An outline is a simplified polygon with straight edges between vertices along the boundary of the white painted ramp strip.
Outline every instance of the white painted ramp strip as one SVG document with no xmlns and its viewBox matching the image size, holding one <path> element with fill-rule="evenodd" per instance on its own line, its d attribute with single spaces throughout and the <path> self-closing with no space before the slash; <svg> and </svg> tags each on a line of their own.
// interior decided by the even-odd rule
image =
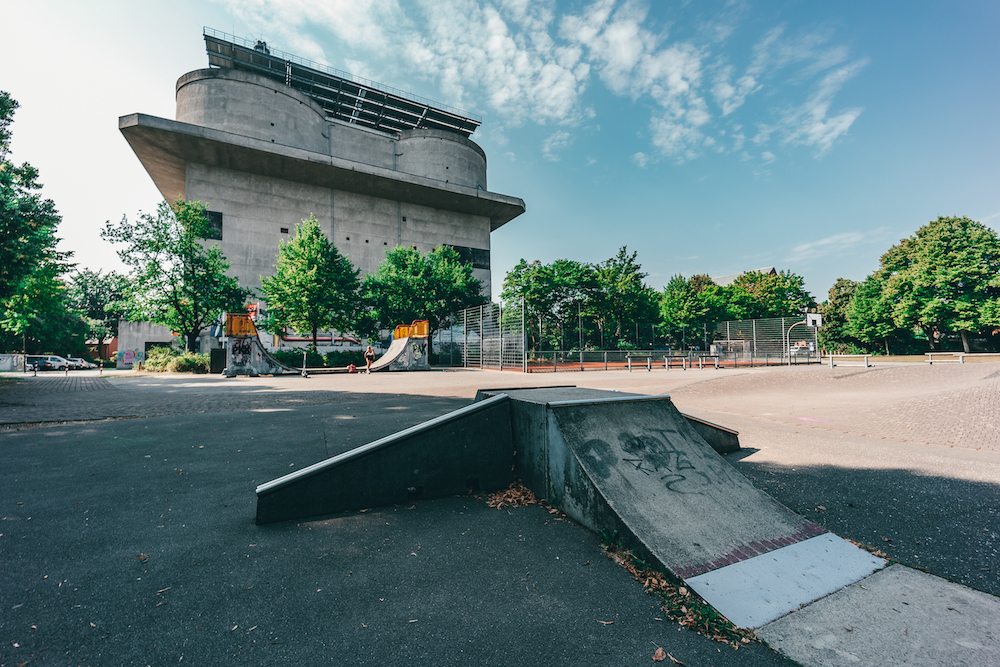
<svg viewBox="0 0 1000 667">
<path fill-rule="evenodd" d="M 687 584 L 738 627 L 757 628 L 817 599 L 858 581 L 886 565 L 884 561 L 829 532 L 797 543 L 687 579 Z"/>
</svg>

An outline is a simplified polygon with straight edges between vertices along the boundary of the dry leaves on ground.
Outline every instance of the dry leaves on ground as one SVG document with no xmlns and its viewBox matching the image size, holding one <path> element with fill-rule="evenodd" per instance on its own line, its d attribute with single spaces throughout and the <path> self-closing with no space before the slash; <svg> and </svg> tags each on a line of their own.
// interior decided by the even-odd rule
<svg viewBox="0 0 1000 667">
<path fill-rule="evenodd" d="M 490 496 L 487 502 L 489 507 L 497 509 L 502 509 L 506 507 L 517 507 L 537 504 L 538 502 L 532 491 L 518 482 L 513 482 L 508 489 L 496 493 Z"/>
</svg>

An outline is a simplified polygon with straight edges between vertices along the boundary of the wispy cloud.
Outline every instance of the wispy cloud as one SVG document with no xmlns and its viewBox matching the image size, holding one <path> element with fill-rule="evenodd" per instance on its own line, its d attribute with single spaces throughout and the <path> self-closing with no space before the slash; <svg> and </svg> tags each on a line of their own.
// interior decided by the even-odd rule
<svg viewBox="0 0 1000 667">
<path fill-rule="evenodd" d="M 542 148 L 543 158 L 550 161 L 559 161 L 560 157 L 557 153 L 571 146 L 575 138 L 566 131 L 557 131 L 548 137 L 543 141 Z"/>
<path fill-rule="evenodd" d="M 449 104 L 487 112 L 508 130 L 528 123 L 574 127 L 596 116 L 594 105 L 584 97 L 596 80 L 612 93 L 648 106 L 650 152 L 681 161 L 695 159 L 709 151 L 741 155 L 747 138 L 776 155 L 779 147 L 811 146 L 820 157 L 847 133 L 862 111 L 860 107 L 837 109 L 834 101 L 841 88 L 864 69 L 868 59 L 855 57 L 826 30 L 795 32 L 783 24 L 764 29 L 748 53 L 728 44 L 733 35 L 749 30 L 751 7 L 742 1 L 725 2 L 707 21 L 699 11 L 685 24 L 685 6 L 663 9 L 647 0 L 595 0 L 562 15 L 555 0 L 327 0 L 319 4 L 297 0 L 216 0 L 254 29 L 278 39 L 281 48 L 376 79 L 400 82 L 416 79 L 435 85 Z M 727 126 L 732 131 L 727 142 L 705 140 Z M 342 54 L 338 62 L 331 62 L 330 38 Z M 685 39 L 670 35 L 686 24 Z M 758 128 L 755 134 L 738 131 L 743 125 Z M 767 103 L 747 105 L 756 96 Z M 651 17 L 651 5 L 660 13 Z"/>
<path fill-rule="evenodd" d="M 637 152 L 631 156 L 631 160 L 637 165 L 641 168 L 646 167 L 649 162 L 649 156 L 642 152 Z"/>
<path fill-rule="evenodd" d="M 785 261 L 792 262 L 810 260 L 822 257 L 846 253 L 857 246 L 865 243 L 884 240 L 888 230 L 883 226 L 867 232 L 846 232 L 830 236 L 814 241 L 803 243 L 793 247 Z"/>
</svg>

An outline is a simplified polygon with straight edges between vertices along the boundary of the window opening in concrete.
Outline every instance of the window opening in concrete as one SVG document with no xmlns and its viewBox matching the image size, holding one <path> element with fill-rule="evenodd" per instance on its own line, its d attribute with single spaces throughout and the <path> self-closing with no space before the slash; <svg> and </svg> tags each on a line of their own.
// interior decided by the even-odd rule
<svg viewBox="0 0 1000 667">
<path fill-rule="evenodd" d="M 223 214 L 220 212 L 210 211 L 206 211 L 207 232 L 204 238 L 214 240 L 222 240 L 223 236 L 222 237 Z"/>
<path fill-rule="evenodd" d="M 288 228 L 282 227 L 281 229 L 280 227 L 280 232 L 285 234 L 289 233 L 289 232 Z"/>
</svg>

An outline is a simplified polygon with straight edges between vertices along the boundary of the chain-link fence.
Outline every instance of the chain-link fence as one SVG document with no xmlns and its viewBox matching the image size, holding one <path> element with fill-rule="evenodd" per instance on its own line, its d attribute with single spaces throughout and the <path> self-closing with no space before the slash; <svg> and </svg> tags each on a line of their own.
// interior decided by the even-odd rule
<svg viewBox="0 0 1000 667">
<path fill-rule="evenodd" d="M 809 326 L 799 317 L 774 318 L 723 322 L 695 327 L 670 336 L 662 334 L 659 325 L 650 323 L 617 324 L 613 327 L 594 327 L 588 330 L 586 318 L 576 318 L 575 331 L 562 332 L 553 344 L 568 343 L 575 349 L 531 349 L 531 331 L 520 302 L 502 307 L 496 304 L 485 305 L 460 311 L 452 317 L 452 325 L 435 332 L 433 344 L 435 353 L 432 363 L 451 366 L 533 372 L 555 372 L 624 369 L 758 366 L 788 364 L 817 363 L 821 359 L 816 328 Z M 620 349 L 601 349 L 598 342 L 612 342 L 619 344 Z M 534 342 L 541 348 L 542 339 L 536 336 Z"/>
</svg>

